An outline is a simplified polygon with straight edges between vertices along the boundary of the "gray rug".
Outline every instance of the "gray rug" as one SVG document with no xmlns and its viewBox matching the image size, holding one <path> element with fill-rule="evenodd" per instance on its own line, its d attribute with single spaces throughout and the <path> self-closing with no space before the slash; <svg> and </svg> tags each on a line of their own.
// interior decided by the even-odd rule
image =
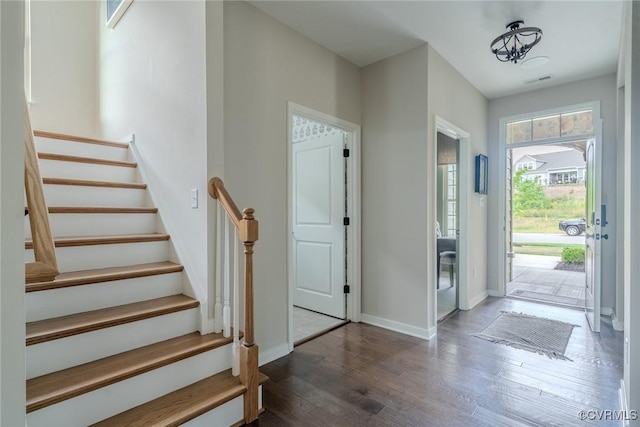
<svg viewBox="0 0 640 427">
<path fill-rule="evenodd" d="M 472 335 L 478 338 L 545 355 L 551 358 L 563 360 L 572 360 L 564 355 L 568 342 L 574 327 L 579 326 L 559 321 L 520 313 L 503 311 L 496 319 L 481 332 Z"/>
</svg>

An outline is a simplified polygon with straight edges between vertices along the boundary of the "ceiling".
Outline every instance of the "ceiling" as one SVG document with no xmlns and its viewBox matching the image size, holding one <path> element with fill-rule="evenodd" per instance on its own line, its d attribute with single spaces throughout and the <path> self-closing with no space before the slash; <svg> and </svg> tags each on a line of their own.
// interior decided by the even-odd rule
<svg viewBox="0 0 640 427">
<path fill-rule="evenodd" d="M 345 58 L 356 65 L 362 67 L 402 52 L 427 42 L 475 86 L 481 92 L 490 99 L 615 72 L 617 65 L 623 9 L 623 0 L 583 1 L 517 1 L 323 1 L 300 0 L 294 1 L 254 0 L 250 3 L 299 32 Z M 528 54 L 527 59 L 542 56 L 549 57 L 549 62 L 537 68 L 526 69 L 519 64 L 499 62 L 490 51 L 490 42 L 506 30 L 506 24 L 519 19 L 524 20 L 526 26 L 535 26 L 543 29 L 542 41 Z M 551 75 L 550 79 L 538 82 L 537 78 Z"/>
</svg>

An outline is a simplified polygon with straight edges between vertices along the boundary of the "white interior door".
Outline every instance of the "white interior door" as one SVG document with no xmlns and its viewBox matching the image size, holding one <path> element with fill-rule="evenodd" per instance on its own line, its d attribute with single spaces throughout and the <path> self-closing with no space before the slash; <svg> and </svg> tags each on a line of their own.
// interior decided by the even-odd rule
<svg viewBox="0 0 640 427">
<path fill-rule="evenodd" d="M 601 290 L 600 284 L 601 272 L 601 225 L 600 210 L 601 206 L 600 193 L 600 173 L 601 157 L 596 142 L 596 137 L 587 141 L 586 148 L 586 205 L 585 270 L 586 275 L 585 292 L 585 313 L 591 328 L 595 332 L 600 332 Z"/>
<path fill-rule="evenodd" d="M 342 131 L 333 135 L 329 135 L 293 144 L 292 157 L 292 219 L 293 223 L 292 248 L 293 257 L 294 305 L 340 318 L 345 318 L 345 298 L 344 289 L 345 267 L 345 227 L 343 221 L 345 210 L 345 179 L 343 150 L 344 144 Z"/>
</svg>

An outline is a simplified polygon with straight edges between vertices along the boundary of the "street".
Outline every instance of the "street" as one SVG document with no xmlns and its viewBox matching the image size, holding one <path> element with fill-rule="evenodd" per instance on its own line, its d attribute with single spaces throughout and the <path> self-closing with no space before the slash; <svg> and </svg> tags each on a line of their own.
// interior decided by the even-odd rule
<svg viewBox="0 0 640 427">
<path fill-rule="evenodd" d="M 551 234 L 529 233 L 513 233 L 513 242 L 530 243 L 566 243 L 585 244 L 585 238 L 584 234 L 577 236 L 569 236 L 564 233 L 560 234 Z"/>
</svg>

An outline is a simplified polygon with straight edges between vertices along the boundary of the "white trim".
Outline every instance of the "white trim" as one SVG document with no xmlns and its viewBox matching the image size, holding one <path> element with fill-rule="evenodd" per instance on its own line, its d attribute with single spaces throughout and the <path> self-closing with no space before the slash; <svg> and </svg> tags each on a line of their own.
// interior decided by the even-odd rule
<svg viewBox="0 0 640 427">
<path fill-rule="evenodd" d="M 469 177 L 471 161 L 470 144 L 471 134 L 449 122 L 438 115 L 434 115 L 434 141 L 437 141 L 437 133 L 440 132 L 455 139 L 459 140 L 459 155 L 457 172 L 458 192 L 458 227 L 459 233 L 457 245 L 457 257 L 459 286 L 458 293 L 458 308 L 462 310 L 470 310 L 468 290 L 468 265 L 469 261 L 467 253 L 468 245 L 467 221 L 468 215 Z M 432 301 L 431 308 L 430 324 L 437 328 L 437 289 L 436 282 L 437 273 L 433 267 L 429 283 L 429 293 Z M 432 191 L 435 200 L 437 180 L 437 167 L 435 167 L 435 159 L 437 159 L 437 142 L 432 145 L 434 164 Z M 436 254 L 436 240 L 434 236 L 428 243 L 428 253 Z M 431 211 L 434 225 L 437 217 L 437 203 L 432 203 Z M 429 235 L 435 236 L 435 232 Z"/>
<path fill-rule="evenodd" d="M 498 290 L 490 289 L 488 291 L 488 296 L 493 297 L 504 297 L 505 295 L 504 293 L 500 293 Z"/>
<path fill-rule="evenodd" d="M 601 313 L 599 314 L 606 316 L 611 316 L 615 313 L 614 312 L 613 308 L 609 307 L 601 307 Z"/>
<path fill-rule="evenodd" d="M 361 126 L 289 101 L 287 105 L 287 258 L 287 275 L 288 349 L 292 352 L 294 347 L 293 318 L 293 281 L 292 250 L 289 237 L 293 232 L 290 215 L 292 211 L 292 180 L 292 132 L 293 128 L 292 117 L 295 114 L 319 121 L 341 129 L 351 134 L 350 158 L 349 181 L 350 185 L 348 191 L 349 197 L 348 204 L 351 223 L 348 229 L 348 239 L 347 248 L 349 255 L 349 262 L 348 277 L 350 285 L 350 294 L 346 297 L 347 301 L 346 319 L 356 322 L 361 322 L 361 164 Z"/>
<path fill-rule="evenodd" d="M 274 348 L 265 351 L 260 348 L 259 355 L 259 366 L 262 366 L 280 358 L 287 356 L 290 352 L 288 343 L 284 343 L 279 345 Z"/>
<path fill-rule="evenodd" d="M 623 414 L 627 415 L 629 410 L 628 406 L 626 388 L 625 384 L 624 379 L 620 379 L 620 387 L 618 391 L 619 398 L 620 408 Z M 622 417 L 621 424 L 624 427 L 629 426 L 629 421 L 626 417 Z"/>
<path fill-rule="evenodd" d="M 510 122 L 521 120 L 534 117 L 540 117 L 574 111 L 591 109 L 594 126 L 600 121 L 600 101 L 592 101 L 594 102 L 583 103 L 549 109 L 541 111 L 535 111 L 512 116 L 503 117 L 499 119 L 499 149 L 497 163 L 498 161 L 498 205 L 502 211 L 497 214 L 503 218 L 502 225 L 498 227 L 498 245 L 497 250 L 498 258 L 498 288 L 495 292 L 497 297 L 506 295 L 506 234 L 505 225 L 506 181 L 506 159 L 505 154 L 507 148 L 511 149 L 520 147 L 541 145 L 572 141 L 580 138 L 580 136 L 574 136 L 548 139 L 522 143 L 510 144 L 506 144 L 506 124 Z M 599 144 L 602 143 L 601 135 L 596 135 Z"/>
<path fill-rule="evenodd" d="M 624 331 L 624 321 L 623 319 L 619 319 L 616 313 L 615 312 L 611 314 L 612 325 L 614 330 L 619 331 Z"/>
<path fill-rule="evenodd" d="M 133 0 L 122 0 L 116 9 L 113 14 L 106 23 L 106 26 L 111 29 L 114 29 L 117 24 L 121 18 L 130 6 Z M 106 1 L 104 4 L 105 10 L 106 14 Z"/>
<path fill-rule="evenodd" d="M 423 339 L 430 340 L 436 336 L 436 327 L 432 327 L 427 329 L 421 328 L 403 323 L 374 316 L 362 313 L 361 320 L 364 323 L 390 330 Z"/>
<path fill-rule="evenodd" d="M 475 297 L 471 298 L 470 302 L 469 303 L 469 309 L 473 308 L 489 297 L 489 292 L 490 291 L 486 290 L 481 293 Z"/>
</svg>

